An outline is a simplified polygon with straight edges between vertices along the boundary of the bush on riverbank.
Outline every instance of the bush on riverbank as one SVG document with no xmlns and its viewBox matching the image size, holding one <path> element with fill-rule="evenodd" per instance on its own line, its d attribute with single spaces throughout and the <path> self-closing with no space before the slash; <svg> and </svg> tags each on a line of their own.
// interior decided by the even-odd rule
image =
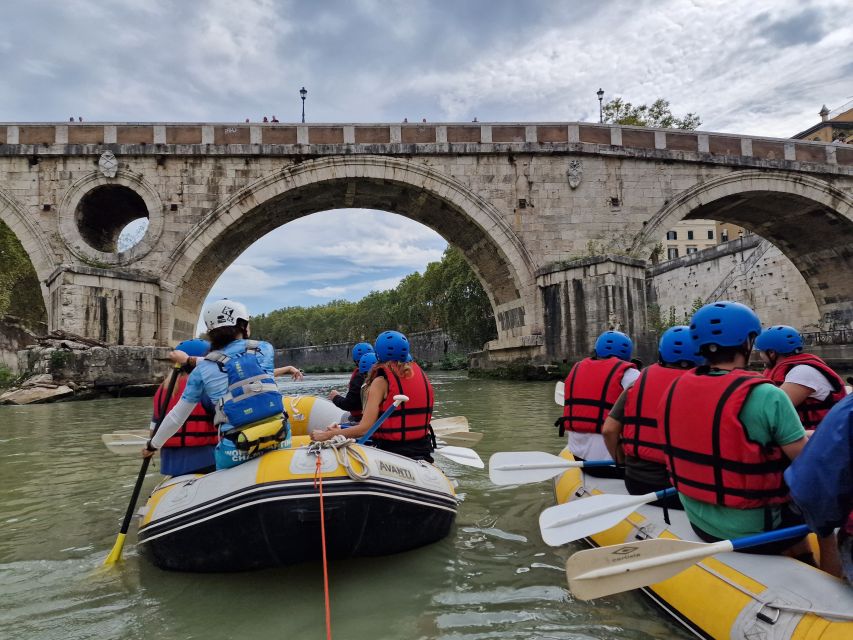
<svg viewBox="0 0 853 640">
<path fill-rule="evenodd" d="M 0 389 L 12 387 L 18 380 L 20 378 L 14 374 L 9 368 L 4 365 L 0 365 Z"/>
</svg>

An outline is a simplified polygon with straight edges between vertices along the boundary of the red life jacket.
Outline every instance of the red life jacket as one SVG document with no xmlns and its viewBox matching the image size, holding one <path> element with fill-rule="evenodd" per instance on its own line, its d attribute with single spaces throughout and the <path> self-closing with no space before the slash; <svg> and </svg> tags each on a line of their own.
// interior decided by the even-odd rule
<svg viewBox="0 0 853 640">
<path fill-rule="evenodd" d="M 806 398 L 796 409 L 804 428 L 809 429 L 814 429 L 833 406 L 846 396 L 844 382 L 837 373 L 833 370 L 820 358 L 812 354 L 802 353 L 785 357 L 784 361 L 778 363 L 771 369 L 765 370 L 764 375 L 779 387 L 784 383 L 785 377 L 792 368 L 799 365 L 808 365 L 818 370 L 826 379 L 832 387 L 832 392 L 822 401 L 812 398 Z"/>
<path fill-rule="evenodd" d="M 602 426 L 613 405 L 623 390 L 621 384 L 622 377 L 627 370 L 636 368 L 635 364 L 613 357 L 603 359 L 587 358 L 575 364 L 569 373 L 564 384 L 564 406 L 563 417 L 558 421 L 561 437 L 565 429 L 579 433 L 601 433 Z"/>
<path fill-rule="evenodd" d="M 771 444 L 766 446 L 750 440 L 745 426 L 738 417 L 750 393 L 758 385 L 770 383 L 766 378 L 741 369 L 722 375 L 709 375 L 705 367 L 689 371 L 672 383 L 659 409 L 659 434 L 662 438 L 667 465 L 673 485 L 680 493 L 702 502 L 740 509 L 758 508 L 789 502 L 789 494 L 782 475 L 789 462 L 780 447 Z"/>
<path fill-rule="evenodd" d="M 627 392 L 624 410 L 623 427 L 621 438 L 622 447 L 626 455 L 646 461 L 665 464 L 663 448 L 658 432 L 657 409 L 671 383 L 685 373 L 686 369 L 666 367 L 656 363 L 642 370 L 639 378 Z"/>
<path fill-rule="evenodd" d="M 349 412 L 354 422 L 359 422 L 363 414 L 363 408 L 357 409 L 351 409 Z M 351 388 L 356 377 L 360 375 L 358 367 L 356 367 L 351 376 L 348 386 L 348 390 Z"/>
<path fill-rule="evenodd" d="M 415 363 L 410 363 L 413 376 L 409 378 L 400 378 L 388 366 L 380 365 L 377 370 L 383 374 L 388 383 L 388 391 L 379 413 L 384 413 L 393 403 L 393 396 L 403 394 L 409 397 L 409 401 L 401 404 L 383 423 L 372 436 L 373 440 L 413 441 L 429 437 L 434 395 L 431 384 L 421 368 Z"/>
<path fill-rule="evenodd" d="M 214 413 L 208 413 L 199 402 L 194 408 L 183 426 L 171 437 L 164 443 L 163 447 L 193 447 L 213 445 L 218 444 L 218 433 L 213 421 Z M 187 384 L 187 376 L 181 376 L 181 379 L 177 382 L 172 395 L 169 399 L 165 414 L 161 414 L 163 400 L 166 390 L 161 384 L 154 396 L 154 421 L 159 421 L 161 417 L 171 411 L 180 399 Z"/>
</svg>

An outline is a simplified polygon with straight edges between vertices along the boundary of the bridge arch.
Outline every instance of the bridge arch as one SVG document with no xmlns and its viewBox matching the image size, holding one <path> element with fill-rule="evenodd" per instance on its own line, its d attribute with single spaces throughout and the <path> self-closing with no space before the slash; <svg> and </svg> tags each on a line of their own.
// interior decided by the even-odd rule
<svg viewBox="0 0 853 640">
<path fill-rule="evenodd" d="M 853 198 L 830 182 L 807 175 L 787 172 L 746 170 L 735 171 L 724 176 L 700 183 L 680 194 L 655 214 L 634 239 L 631 252 L 639 257 L 646 257 L 665 232 L 682 219 L 709 219 L 736 224 L 756 233 L 778 247 L 800 272 L 811 290 L 822 316 L 822 322 L 829 326 L 853 326 L 853 279 L 849 275 L 853 266 Z"/>
<path fill-rule="evenodd" d="M 402 215 L 430 227 L 461 250 L 483 285 L 495 310 L 499 338 L 519 337 L 537 333 L 541 316 L 535 282 L 536 266 L 524 245 L 493 205 L 456 181 L 422 163 L 391 157 L 363 155 L 326 157 L 288 166 L 249 185 L 225 201 L 202 220 L 171 254 L 161 280 L 165 308 L 171 309 L 171 316 L 163 314 L 161 335 L 173 341 L 193 331 L 204 300 L 221 273 L 247 248 L 266 233 L 293 220 L 321 211 L 340 208 L 378 209 Z"/>
<path fill-rule="evenodd" d="M 44 313 L 38 313 L 46 324 L 48 320 L 46 310 L 50 308 L 48 290 L 45 283 L 57 265 L 55 257 L 43 233 L 38 230 L 23 206 L 11 195 L 0 189 L 0 219 L 11 231 L 20 243 L 28 256 L 39 282 L 39 286 Z M 13 309 L 13 315 L 18 315 Z"/>
</svg>

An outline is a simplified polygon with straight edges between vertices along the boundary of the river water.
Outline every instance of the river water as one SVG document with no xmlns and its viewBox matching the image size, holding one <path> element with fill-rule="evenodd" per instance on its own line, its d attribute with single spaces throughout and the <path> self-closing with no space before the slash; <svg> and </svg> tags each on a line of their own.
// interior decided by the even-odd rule
<svg viewBox="0 0 853 640">
<path fill-rule="evenodd" d="M 148 425 L 151 399 L 133 398 L 22 407 L 0 407 L 0 639 L 89 639 L 324 639 L 322 566 L 314 564 L 249 573 L 202 575 L 171 573 L 158 570 L 136 555 L 134 527 L 127 539 L 122 564 L 107 571 L 100 566 L 114 543 L 141 461 L 114 456 L 101 445 L 100 433 Z M 611 638 L 677 638 L 689 636 L 637 593 L 622 594 L 591 603 L 575 602 L 567 590 L 563 569 L 565 559 L 582 545 L 553 549 L 543 543 L 538 533 L 537 514 L 553 503 L 552 483 L 514 487 L 492 487 L 486 472 L 439 461 L 446 473 L 457 480 L 462 504 L 451 536 L 434 545 L 396 556 L 335 562 L 329 565 L 333 637 L 343 640 L 441 639 L 445 640 Z M 552 424 L 560 409 L 553 403 L 553 383 L 470 380 L 458 373 L 434 373 L 437 417 L 467 415 L 472 429 L 487 434 L 477 448 L 484 461 L 495 451 L 540 450 L 556 453 L 561 445 Z M 345 386 L 349 376 L 326 376 L 281 385 L 288 395 L 314 393 Z M 160 471 L 152 465 L 143 495 L 156 483 Z"/>
</svg>

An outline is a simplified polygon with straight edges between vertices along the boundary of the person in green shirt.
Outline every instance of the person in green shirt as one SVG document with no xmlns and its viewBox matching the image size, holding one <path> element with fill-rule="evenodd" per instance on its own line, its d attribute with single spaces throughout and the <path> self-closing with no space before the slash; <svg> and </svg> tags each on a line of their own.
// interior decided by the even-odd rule
<svg viewBox="0 0 853 640">
<path fill-rule="evenodd" d="M 766 446 L 779 445 L 787 458 L 793 460 L 800 452 L 805 443 L 805 431 L 790 400 L 784 392 L 774 385 L 763 384 L 755 387 L 749 394 L 738 416 L 746 429 L 749 439 Z M 791 524 L 792 515 L 786 505 L 741 509 L 717 505 L 697 500 L 681 494 L 680 498 L 692 524 L 719 539 L 726 539 L 759 533 Z M 725 375 L 725 370 L 709 371 L 708 376 Z"/>
<path fill-rule="evenodd" d="M 699 537 L 707 541 L 737 538 L 802 523 L 802 519 L 790 509 L 790 498 L 782 474 L 787 465 L 802 451 L 806 441 L 805 431 L 788 396 L 760 375 L 746 370 L 754 341 L 761 331 L 760 321 L 751 308 L 736 302 L 720 301 L 702 307 L 691 319 L 690 332 L 696 350 L 709 364 L 686 373 L 672 384 L 658 408 L 658 420 L 668 471 L 693 528 Z M 753 552 L 774 554 L 785 552 L 808 561 L 811 555 L 805 538 L 756 547 Z"/>
</svg>

